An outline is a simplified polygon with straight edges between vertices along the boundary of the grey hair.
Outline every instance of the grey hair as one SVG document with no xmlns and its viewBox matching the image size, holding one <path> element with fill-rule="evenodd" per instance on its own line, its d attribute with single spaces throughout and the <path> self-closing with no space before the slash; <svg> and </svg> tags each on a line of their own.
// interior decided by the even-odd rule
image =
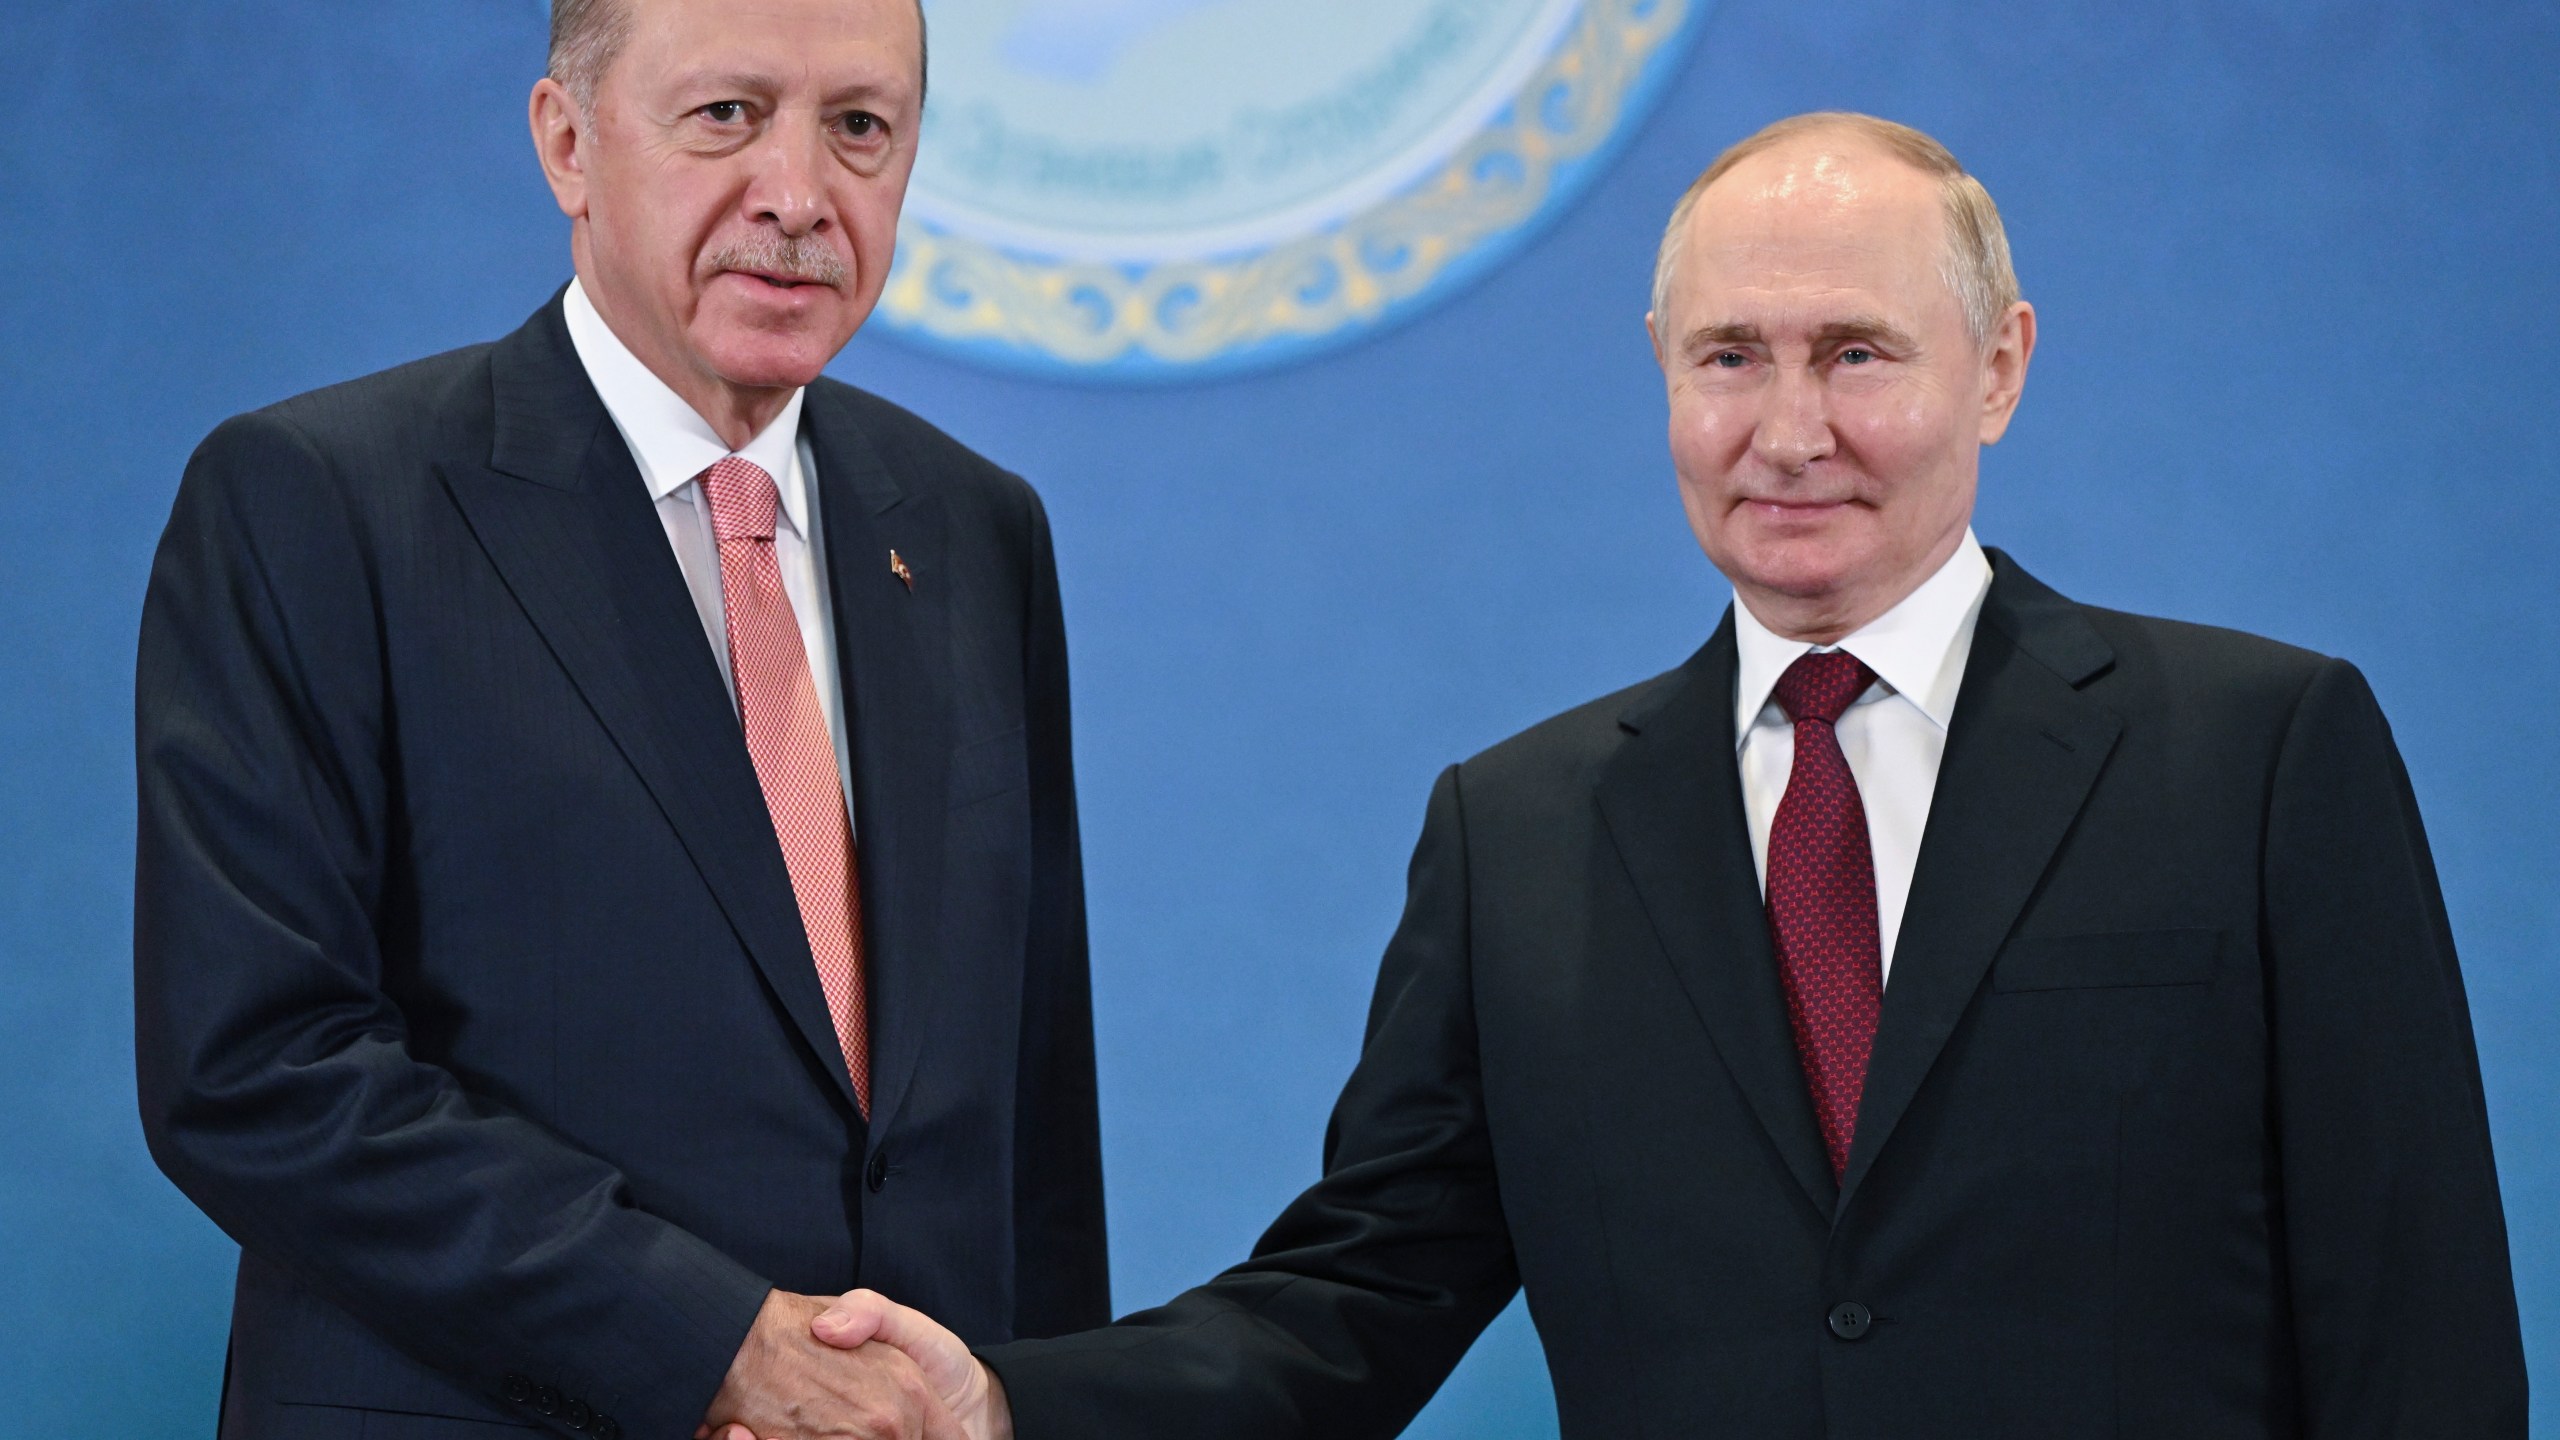
<svg viewBox="0 0 2560 1440">
<path fill-rule="evenodd" d="M 1725 150 L 1688 188 L 1674 208 L 1658 251 L 1650 304 L 1659 324 L 1667 324 L 1666 309 L 1670 280 L 1683 250 L 1687 225 L 1702 192 L 1742 162 L 1799 135 L 1825 130 L 1844 131 L 1866 140 L 1938 181 L 1950 240 L 1940 266 L 1941 275 L 1959 302 L 1969 335 L 1978 349 L 1987 349 L 2020 292 L 2001 218 L 1986 188 L 1938 141 L 1915 128 L 1853 112 L 1813 112 L 1779 120 Z"/>
<path fill-rule="evenodd" d="M 631 15 L 623 0 L 552 0 L 548 66 L 549 77 L 569 91 L 582 111 L 591 112 L 599 82 L 631 34 Z"/>
<path fill-rule="evenodd" d="M 551 0 L 548 76 L 569 91 L 581 110 L 591 112 L 598 85 L 630 35 L 631 18 L 627 0 Z M 918 0 L 919 38 L 919 103 L 923 99 L 929 68 L 922 0 Z"/>
</svg>

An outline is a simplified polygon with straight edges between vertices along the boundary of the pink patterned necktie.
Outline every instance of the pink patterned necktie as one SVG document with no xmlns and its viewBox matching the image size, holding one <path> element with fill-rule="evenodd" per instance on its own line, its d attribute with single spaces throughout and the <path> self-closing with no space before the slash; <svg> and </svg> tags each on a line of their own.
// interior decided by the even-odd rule
<svg viewBox="0 0 2560 1440">
<path fill-rule="evenodd" d="M 840 773 L 798 622 L 782 583 L 773 539 L 779 493 L 770 473 L 733 455 L 716 463 L 700 476 L 717 536 L 730 663 L 747 745 L 782 850 L 809 944 L 858 1103 L 867 1117 L 869 1110 L 868 1044 L 858 872 Z"/>
<path fill-rule="evenodd" d="M 1773 696 L 1793 722 L 1793 766 L 1768 839 L 1766 909 L 1800 1058 L 1835 1180 L 1845 1169 L 1878 1024 L 1881 992 L 1880 928 L 1871 845 L 1860 792 L 1835 735 L 1837 718 L 1874 682 L 1874 673 L 1853 656 L 1838 652 L 1804 654 L 1779 679 Z"/>
</svg>

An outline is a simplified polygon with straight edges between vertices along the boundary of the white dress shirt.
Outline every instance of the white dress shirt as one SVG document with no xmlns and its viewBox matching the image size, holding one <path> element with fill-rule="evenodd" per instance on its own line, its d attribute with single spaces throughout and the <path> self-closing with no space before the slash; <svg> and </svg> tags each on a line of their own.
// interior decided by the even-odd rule
<svg viewBox="0 0 2560 1440">
<path fill-rule="evenodd" d="M 637 464 L 693 600 L 734 710 L 738 704 L 730 668 L 720 561 L 711 514 L 698 477 L 732 453 L 772 474 L 779 489 L 774 544 L 781 580 L 798 624 L 852 815 L 853 795 L 818 512 L 814 457 L 799 427 L 805 391 L 795 390 L 781 412 L 745 446 L 732 452 L 705 420 L 628 349 L 573 279 L 563 305 L 573 348 Z"/>
<path fill-rule="evenodd" d="M 1793 725 L 1772 697 L 1778 679 L 1797 658 L 1817 648 L 1846 650 L 1879 677 L 1841 716 L 1834 730 L 1858 787 L 1867 819 L 1875 870 L 1882 966 L 1888 978 L 1960 685 L 1992 570 L 1970 529 L 1958 548 L 1931 578 L 1877 619 L 1827 648 L 1785 639 L 1765 628 L 1737 593 L 1734 610 L 1738 654 L 1735 712 L 1740 777 L 1754 858 L 1765 895 L 1769 835 L 1793 765 Z"/>
</svg>

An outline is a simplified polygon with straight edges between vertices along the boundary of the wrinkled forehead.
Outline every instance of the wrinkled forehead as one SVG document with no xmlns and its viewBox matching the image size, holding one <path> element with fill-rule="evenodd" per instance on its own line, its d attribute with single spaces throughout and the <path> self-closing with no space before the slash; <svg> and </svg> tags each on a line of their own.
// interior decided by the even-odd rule
<svg viewBox="0 0 2560 1440">
<path fill-rule="evenodd" d="M 708 68 L 785 81 L 900 83 L 910 88 L 921 82 L 923 23 L 918 0 L 619 0 L 629 8 L 628 79 L 645 87 Z"/>
</svg>

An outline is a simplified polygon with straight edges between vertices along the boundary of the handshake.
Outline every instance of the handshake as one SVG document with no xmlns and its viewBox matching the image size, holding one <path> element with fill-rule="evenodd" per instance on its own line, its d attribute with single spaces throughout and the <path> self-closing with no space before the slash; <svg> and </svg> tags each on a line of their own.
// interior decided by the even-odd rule
<svg viewBox="0 0 2560 1440">
<path fill-rule="evenodd" d="M 1012 1425 L 1001 1384 L 954 1334 L 925 1315 L 869 1290 L 853 1290 L 833 1301 L 776 1290 L 769 1294 L 694 1440 L 1011 1440 Z"/>
<path fill-rule="evenodd" d="M 779 1289 L 768 1294 L 693 1440 L 1012 1440 L 1015 1427 L 1000 1383 L 959 1338 L 923 1313 L 863 1288 L 830 1300 Z"/>
</svg>

